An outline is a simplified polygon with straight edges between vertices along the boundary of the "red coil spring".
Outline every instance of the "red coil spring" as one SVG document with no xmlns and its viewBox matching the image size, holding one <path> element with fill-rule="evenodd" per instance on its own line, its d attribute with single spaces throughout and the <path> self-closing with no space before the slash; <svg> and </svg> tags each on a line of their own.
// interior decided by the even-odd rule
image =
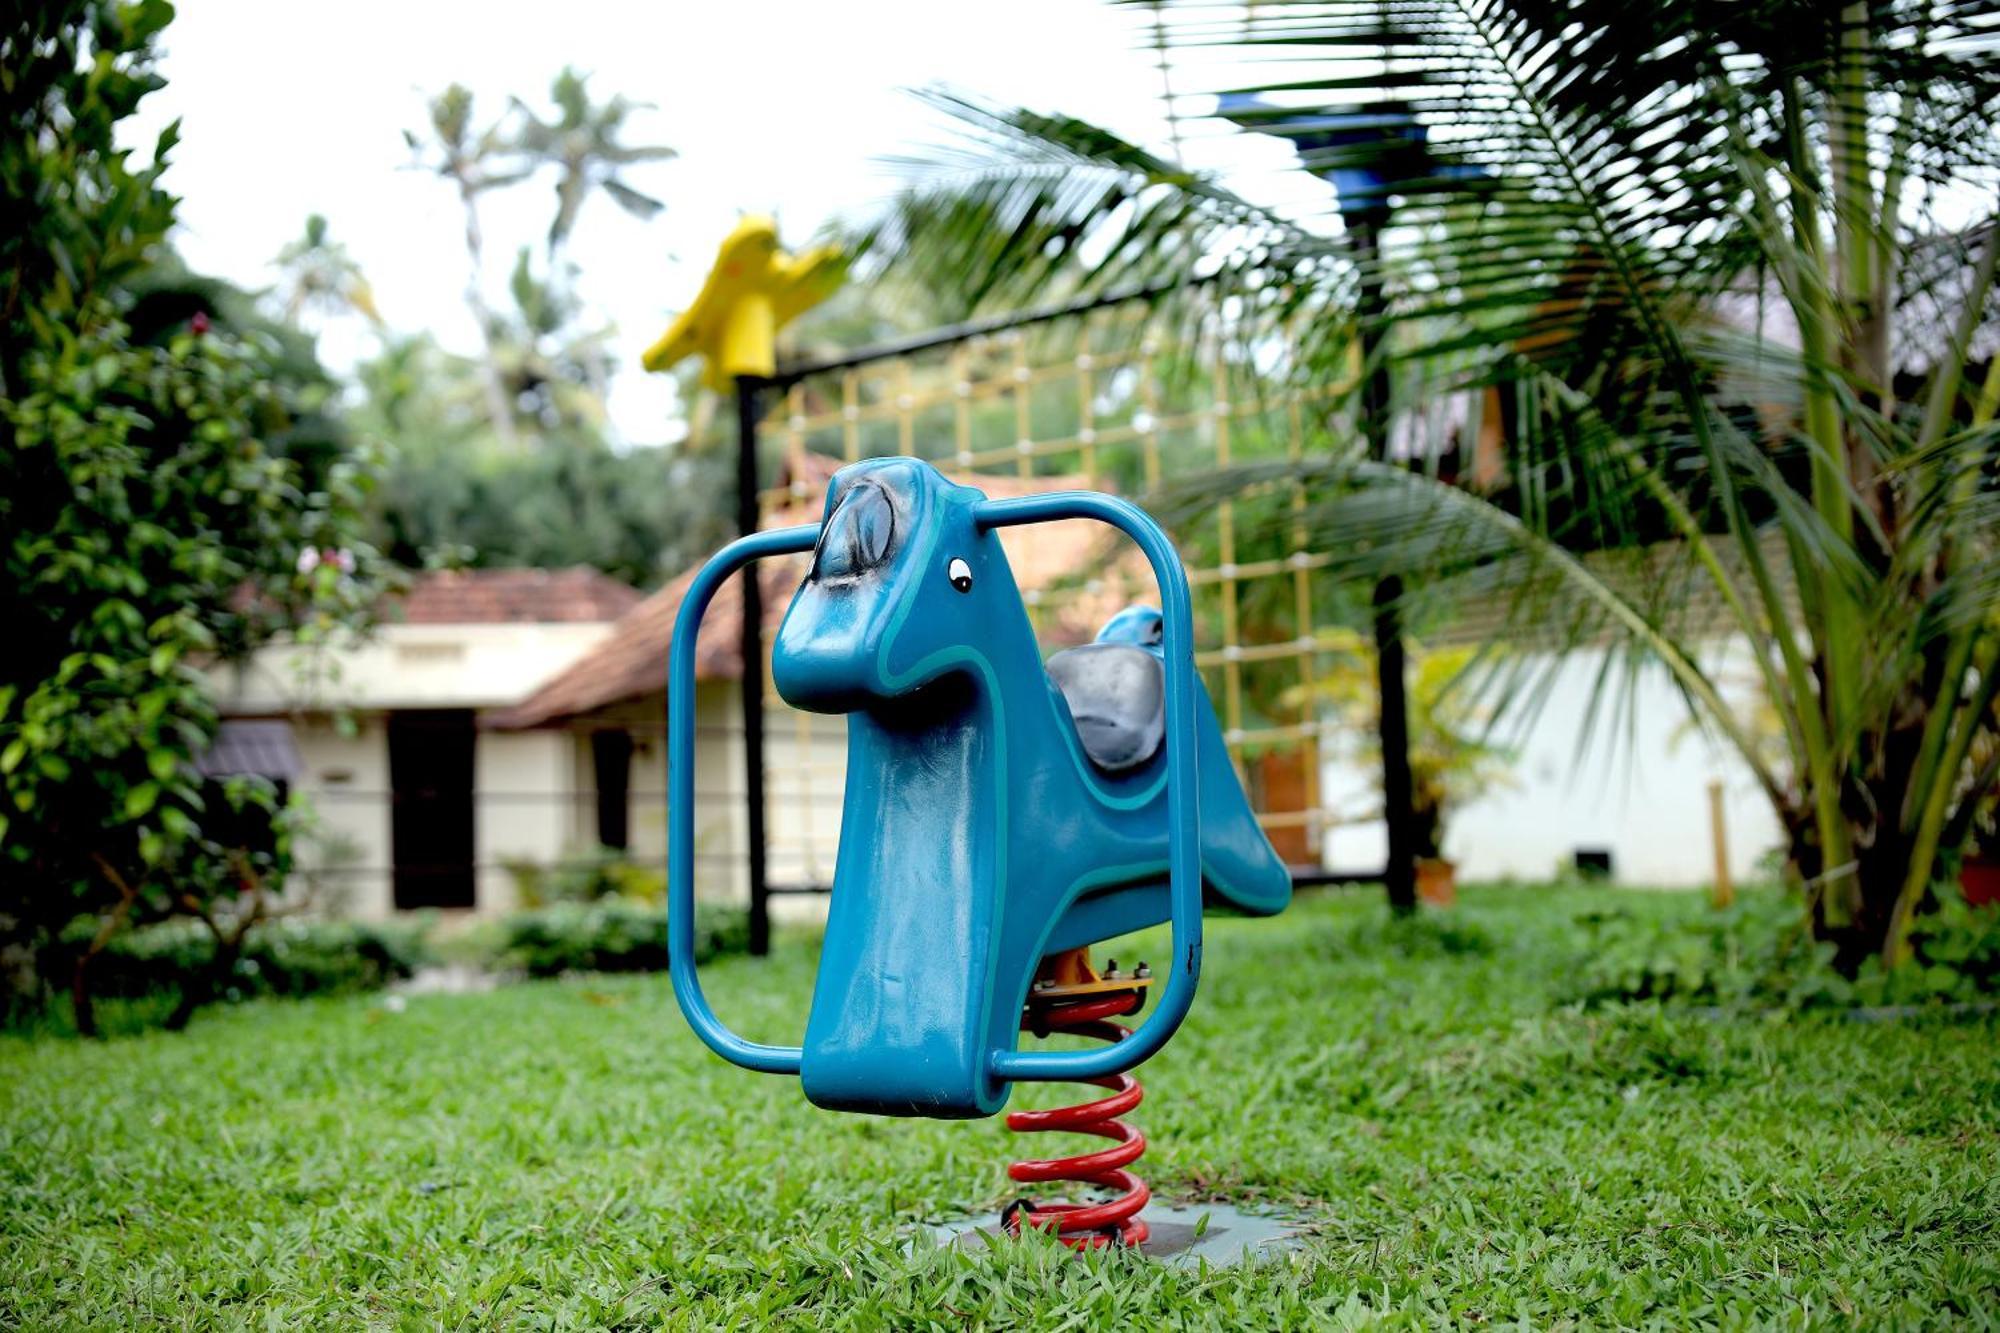
<svg viewBox="0 0 2000 1333">
<path fill-rule="evenodd" d="M 1001 1221 L 1008 1233 L 1018 1235 L 1023 1225 L 1053 1232 L 1067 1245 L 1079 1249 L 1097 1249 L 1115 1243 L 1136 1247 L 1148 1239 L 1149 1226 L 1137 1216 L 1151 1198 L 1148 1187 L 1127 1169 L 1145 1152 L 1146 1140 L 1137 1129 L 1117 1118 L 1137 1106 L 1144 1095 L 1139 1082 L 1127 1073 L 1088 1080 L 1091 1084 L 1111 1090 L 1113 1095 L 1087 1103 L 1044 1111 L 1009 1112 L 1006 1127 L 1016 1132 L 1068 1132 L 1088 1134 L 1115 1140 L 1116 1146 L 1096 1152 L 1061 1158 L 1017 1161 L 1008 1166 L 1008 1175 L 1016 1182 L 1070 1181 L 1119 1191 L 1118 1197 L 1102 1204 L 1040 1204 L 1030 1200 L 1018 1200 L 1003 1211 Z M 1063 1032 L 1090 1036 L 1115 1043 L 1129 1035 L 1130 1029 L 1107 1019 L 1137 1011 L 1143 1000 L 1136 992 L 1035 1009 L 1022 1023 L 1038 1033 Z"/>
</svg>

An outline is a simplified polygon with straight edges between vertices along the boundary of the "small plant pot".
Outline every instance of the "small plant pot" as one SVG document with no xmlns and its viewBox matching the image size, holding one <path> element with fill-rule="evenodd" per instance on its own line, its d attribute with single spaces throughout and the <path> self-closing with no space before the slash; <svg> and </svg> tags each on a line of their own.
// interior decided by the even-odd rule
<svg viewBox="0 0 2000 1333">
<path fill-rule="evenodd" d="M 1418 858 L 1415 865 L 1416 890 L 1419 901 L 1435 907 L 1450 907 L 1456 902 L 1456 863 L 1439 858 Z"/>
<path fill-rule="evenodd" d="M 1978 907 L 2000 904 L 2000 858 L 1985 856 L 1973 856 L 1965 859 L 1961 866 L 1959 881 L 1964 900 L 1969 906 Z"/>
</svg>

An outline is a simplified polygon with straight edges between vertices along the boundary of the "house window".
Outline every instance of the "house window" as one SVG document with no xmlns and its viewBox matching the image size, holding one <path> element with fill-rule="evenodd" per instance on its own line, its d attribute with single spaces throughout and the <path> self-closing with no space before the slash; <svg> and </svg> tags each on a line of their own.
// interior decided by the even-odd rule
<svg viewBox="0 0 2000 1333">
<path fill-rule="evenodd" d="M 393 893 L 396 908 L 472 908 L 475 904 L 474 845 L 474 713 L 470 710 L 409 710 L 389 714 L 388 731 L 392 808 Z"/>
<path fill-rule="evenodd" d="M 592 734 L 591 743 L 596 801 L 597 842 L 602 846 L 622 850 L 629 847 L 630 776 L 633 745 L 632 736 L 626 731 L 599 731 Z"/>
</svg>

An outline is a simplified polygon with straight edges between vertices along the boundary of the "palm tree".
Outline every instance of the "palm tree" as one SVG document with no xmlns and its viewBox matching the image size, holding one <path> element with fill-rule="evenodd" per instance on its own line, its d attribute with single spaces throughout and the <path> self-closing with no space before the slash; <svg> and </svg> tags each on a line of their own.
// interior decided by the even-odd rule
<svg viewBox="0 0 2000 1333">
<path fill-rule="evenodd" d="M 429 102 L 430 131 L 428 138 L 407 130 L 403 134 L 417 165 L 454 185 L 464 214 L 464 238 L 469 264 L 465 299 L 483 338 L 482 379 L 488 419 L 501 442 L 511 448 L 517 441 L 513 411 L 503 388 L 496 343 L 499 334 L 495 316 L 483 296 L 483 235 L 478 212 L 479 199 L 485 192 L 524 180 L 534 171 L 534 164 L 523 165 L 506 161 L 511 146 L 497 123 L 480 130 L 473 129 L 473 94 L 456 82 Z"/>
<path fill-rule="evenodd" d="M 967 130 L 961 141 L 913 166 L 912 186 L 872 238 L 880 253 L 987 304 L 1060 282 L 1087 290 L 1176 274 L 1205 294 L 1196 306 L 1248 346 L 1283 349 L 1286 375 L 1344 388 L 1306 462 L 1241 468 L 1210 495 L 1291 475 L 1312 483 L 1317 543 L 1359 577 L 1414 569 L 1506 596 L 1518 632 L 1613 644 L 1629 665 L 1664 665 L 1700 721 L 1742 754 L 1789 832 L 1792 863 L 1846 963 L 1907 956 L 1909 927 L 1967 837 L 1978 799 L 1999 777 L 2000 593 L 1993 339 L 1996 143 L 1989 107 L 2000 90 L 2000 52 L 1986 17 L 1950 0 L 1856 3 L 1558 0 L 1269 0 L 1242 9 L 1166 6 L 1167 44 L 1243 70 L 1233 120 L 1292 138 L 1305 168 L 1349 187 L 1322 211 L 1277 209 L 1083 122 L 941 98 Z M 1508 442 L 1498 476 L 1481 489 L 1455 484 L 1465 461 L 1444 448 L 1393 461 L 1363 447 L 1355 413 L 1388 411 L 1372 387 L 1389 378 L 1399 401 L 1459 391 L 1500 411 Z M 1776 759 L 1725 699 L 1709 645 L 1719 624 L 1748 656 L 1784 731 Z M 1352 374 L 1357 346 L 1378 350 L 1385 376 Z M 1607 668 L 1600 704 L 1631 674 Z"/>
<path fill-rule="evenodd" d="M 564 250 L 585 202 L 594 191 L 602 190 L 624 211 L 643 220 L 657 215 L 665 206 L 662 201 L 631 186 L 621 176 L 622 169 L 638 164 L 670 160 L 678 153 L 665 145 L 632 145 L 620 142 L 629 115 L 642 106 L 616 94 L 601 105 L 591 103 L 585 77 L 566 66 L 551 83 L 554 116 L 544 117 L 517 98 L 512 103 L 521 123 L 510 139 L 510 149 L 531 173 L 550 167 L 555 171 L 556 208 L 547 235 L 548 278 L 541 288 L 551 300 L 574 305 L 566 290 L 573 281 L 573 271 L 563 261 Z M 572 340 L 574 350 L 581 352 L 592 390 L 601 400 L 608 392 L 609 369 L 601 336 Z M 524 251 L 514 282 L 535 281 L 526 272 Z"/>
<path fill-rule="evenodd" d="M 508 285 L 513 307 L 506 319 L 498 351 L 504 381 L 524 420 L 542 434 L 595 441 L 607 424 L 605 344 L 611 336 L 607 330 L 585 330 L 575 327 L 580 305 L 569 291 L 535 277 L 528 246 L 519 248 Z"/>
<path fill-rule="evenodd" d="M 630 186 L 619 174 L 623 168 L 642 163 L 670 160 L 678 153 L 664 145 L 630 145 L 620 142 L 629 114 L 641 106 L 617 95 L 600 105 L 591 103 L 585 77 L 566 66 L 555 78 L 550 91 L 555 113 L 547 119 L 516 98 L 513 103 L 522 123 L 510 141 L 511 150 L 521 155 L 530 171 L 551 167 L 556 171 L 557 206 L 546 239 L 552 262 L 560 254 L 590 193 L 601 189 L 623 210 L 643 220 L 659 214 L 665 203 Z"/>
<path fill-rule="evenodd" d="M 318 213 L 308 215 L 302 236 L 284 245 L 274 262 L 280 273 L 277 295 L 286 322 L 296 325 L 308 311 L 332 315 L 358 314 L 379 331 L 384 325 L 370 286 L 357 263 L 348 253 L 344 245 L 331 239 L 327 219 Z"/>
</svg>

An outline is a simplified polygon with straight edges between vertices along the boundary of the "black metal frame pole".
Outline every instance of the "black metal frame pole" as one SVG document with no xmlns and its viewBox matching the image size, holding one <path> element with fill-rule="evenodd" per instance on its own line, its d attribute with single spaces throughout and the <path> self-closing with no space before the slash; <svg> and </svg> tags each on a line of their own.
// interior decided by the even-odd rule
<svg viewBox="0 0 2000 1333">
<path fill-rule="evenodd" d="M 1379 737 L 1383 758 L 1384 815 L 1387 828 L 1387 857 L 1383 878 L 1390 906 L 1400 913 L 1415 910 L 1415 848 L 1413 773 L 1410 759 L 1406 683 L 1406 656 L 1398 606 L 1402 593 L 1402 579 L 1391 575 L 1377 583 L 1374 590 L 1374 624 L 1381 709 Z"/>
<path fill-rule="evenodd" d="M 973 338 L 1000 333 L 1135 302 L 1155 300 L 1188 289 L 1204 287 L 1219 280 L 1221 274 L 1165 281 L 1045 306 L 1018 313 L 970 320 L 929 330 L 924 333 L 874 344 L 832 357 L 780 364 L 768 382 L 774 387 L 785 388 L 805 378 L 861 366 L 889 358 L 907 356 Z"/>
<path fill-rule="evenodd" d="M 1380 712 L 1378 736 L 1382 755 L 1383 800 L 1388 846 L 1383 878 L 1390 907 L 1399 913 L 1415 910 L 1415 835 L 1413 775 L 1410 761 L 1405 651 L 1399 610 L 1403 587 L 1400 577 L 1388 576 L 1373 588 L 1372 606 Z M 1388 362 L 1378 354 L 1382 317 L 1386 308 L 1379 265 L 1379 228 L 1386 220 L 1386 210 L 1373 208 L 1346 217 L 1360 258 L 1360 297 L 1358 315 L 1363 361 L 1362 425 L 1371 458 L 1388 461 L 1391 385 Z"/>
<path fill-rule="evenodd" d="M 767 866 L 764 754 L 764 662 L 762 632 L 763 610 L 758 565 L 752 564 L 741 573 L 741 722 L 743 730 L 749 903 L 748 910 L 748 952 L 757 957 L 769 952 L 769 888 Z M 741 375 L 736 380 L 738 439 L 736 490 L 736 524 L 739 535 L 748 536 L 759 528 L 758 499 L 760 488 L 757 430 L 763 380 Z"/>
</svg>

